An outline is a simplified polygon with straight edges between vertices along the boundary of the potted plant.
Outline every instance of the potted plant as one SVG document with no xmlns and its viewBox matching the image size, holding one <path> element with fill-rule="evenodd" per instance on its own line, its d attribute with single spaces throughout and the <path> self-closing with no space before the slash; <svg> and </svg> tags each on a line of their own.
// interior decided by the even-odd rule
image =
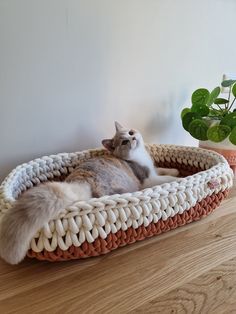
<svg viewBox="0 0 236 314">
<path fill-rule="evenodd" d="M 236 98 L 236 80 L 225 80 L 220 84 L 224 90 L 228 90 L 225 95 L 227 97 L 221 95 L 221 89 L 219 86 L 215 88 L 210 92 L 206 88 L 201 88 L 194 91 L 191 98 L 192 105 L 191 108 L 184 108 L 181 113 L 182 124 L 184 129 L 190 133 L 195 138 L 199 140 L 199 146 L 203 148 L 210 149 L 222 154 L 228 161 L 232 169 L 236 172 L 236 109 L 233 108 Z"/>
</svg>

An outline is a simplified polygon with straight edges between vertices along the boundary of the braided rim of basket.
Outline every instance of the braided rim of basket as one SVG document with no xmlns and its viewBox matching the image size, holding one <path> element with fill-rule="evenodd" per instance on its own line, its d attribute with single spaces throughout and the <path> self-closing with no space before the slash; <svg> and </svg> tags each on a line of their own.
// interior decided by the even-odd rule
<svg viewBox="0 0 236 314">
<path fill-rule="evenodd" d="M 179 168 L 185 174 L 196 173 L 184 178 L 179 178 L 175 181 L 133 193 L 128 193 L 120 195 L 105 196 L 97 199 L 92 199 L 86 202 L 78 202 L 69 208 L 65 209 L 58 218 L 50 221 L 40 230 L 36 233 L 30 244 L 30 252 L 38 253 L 47 251 L 52 252 L 73 250 L 72 247 L 81 248 L 88 243 L 93 244 L 100 239 L 105 240 L 111 235 L 116 235 L 131 229 L 146 228 L 157 223 L 161 224 L 176 216 L 188 212 L 203 200 L 228 190 L 233 184 L 233 173 L 224 157 L 214 152 L 197 148 L 169 145 L 149 145 L 150 154 L 159 166 Z M 0 219 L 8 209 L 12 207 L 16 198 L 27 189 L 44 181 L 59 179 L 67 175 L 83 161 L 89 158 L 106 154 L 104 150 L 99 149 L 75 153 L 67 153 L 43 157 L 19 166 L 10 173 L 0 187 Z"/>
<path fill-rule="evenodd" d="M 44 260 L 52 262 L 63 261 L 75 259 L 79 259 L 98 256 L 101 255 L 106 254 L 116 249 L 145 239 L 157 235 L 198 220 L 210 214 L 213 210 L 219 206 L 221 202 L 228 194 L 228 190 L 209 196 L 182 214 L 178 214 L 173 217 L 168 218 L 166 221 L 161 220 L 156 223 L 151 223 L 146 227 L 143 225 L 136 229 L 129 227 L 126 231 L 120 230 L 116 234 L 110 233 L 104 240 L 100 237 L 96 239 L 92 244 L 86 241 L 79 247 L 71 245 L 68 250 L 63 250 L 58 247 L 54 252 L 48 252 L 47 250 L 37 253 L 32 250 L 28 250 L 27 256 L 31 258 L 36 258 L 39 260 Z"/>
</svg>

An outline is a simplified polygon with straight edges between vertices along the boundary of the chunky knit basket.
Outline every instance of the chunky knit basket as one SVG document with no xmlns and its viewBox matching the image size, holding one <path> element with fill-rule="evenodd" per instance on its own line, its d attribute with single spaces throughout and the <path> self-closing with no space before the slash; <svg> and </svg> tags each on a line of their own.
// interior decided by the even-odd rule
<svg viewBox="0 0 236 314">
<path fill-rule="evenodd" d="M 36 233 L 30 244 L 28 256 L 42 260 L 59 261 L 82 258 L 104 254 L 117 248 L 173 229 L 204 217 L 213 211 L 226 196 L 233 182 L 233 173 L 224 157 L 214 152 L 198 148 L 164 145 L 151 145 L 146 146 L 158 167 L 178 168 L 185 178 L 178 178 L 173 182 L 164 184 L 133 193 L 128 193 L 120 195 L 105 196 L 97 199 L 93 198 L 87 202 L 81 201 L 64 210 L 58 218 L 50 221 L 40 230 Z M 0 187 L 0 218 L 13 206 L 14 202 L 25 190 L 48 180 L 62 180 L 76 167 L 84 160 L 96 156 L 107 154 L 103 149 L 72 153 L 65 153 L 37 159 L 19 166 L 10 173 Z"/>
</svg>

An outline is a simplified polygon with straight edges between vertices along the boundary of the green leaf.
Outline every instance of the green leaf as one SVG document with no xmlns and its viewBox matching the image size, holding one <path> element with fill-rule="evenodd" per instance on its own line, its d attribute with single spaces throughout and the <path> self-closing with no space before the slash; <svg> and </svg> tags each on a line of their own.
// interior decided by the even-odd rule
<svg viewBox="0 0 236 314">
<path fill-rule="evenodd" d="M 229 137 L 229 139 L 232 144 L 236 145 L 236 127 L 234 127 Z"/>
<path fill-rule="evenodd" d="M 210 94 L 208 90 L 203 88 L 199 89 L 197 89 L 192 95 L 192 104 L 191 111 L 197 113 L 198 113 L 202 116 L 207 116 L 209 113 L 209 109 L 207 105 L 208 99 Z"/>
<path fill-rule="evenodd" d="M 220 142 L 227 138 L 227 137 L 230 133 L 231 132 L 231 128 L 229 126 L 223 125 L 217 125 L 210 127 L 207 132 L 207 135 L 208 139 L 214 142 Z"/>
<path fill-rule="evenodd" d="M 189 112 L 185 114 L 182 119 L 182 124 L 185 130 L 188 131 L 189 131 L 189 125 L 193 120 L 197 119 L 201 119 L 201 116 L 197 113 L 191 112 Z"/>
<path fill-rule="evenodd" d="M 232 88 L 232 93 L 234 96 L 235 98 L 236 96 L 236 84 L 234 84 Z"/>
<path fill-rule="evenodd" d="M 207 106 L 211 106 L 214 102 L 217 97 L 219 96 L 220 92 L 220 88 L 218 85 L 217 87 L 213 89 L 213 90 L 210 94 L 207 101 Z"/>
<path fill-rule="evenodd" d="M 214 100 L 214 104 L 220 104 L 218 105 L 222 104 L 225 104 L 229 102 L 229 100 L 224 98 L 217 98 Z"/>
<path fill-rule="evenodd" d="M 191 111 L 199 114 L 202 116 L 207 116 L 209 113 L 209 107 L 205 105 L 194 105 L 191 107 Z"/>
<path fill-rule="evenodd" d="M 191 112 L 191 109 L 189 108 L 184 108 L 181 112 L 181 118 L 183 118 L 183 117 L 186 113 Z"/>
<path fill-rule="evenodd" d="M 208 139 L 207 136 L 208 125 L 204 121 L 200 119 L 195 119 L 197 120 L 192 121 L 189 126 L 189 131 L 191 135 L 195 138 L 199 140 L 203 140 L 203 141 Z"/>
<path fill-rule="evenodd" d="M 226 80 L 222 81 L 221 85 L 223 86 L 221 87 L 228 87 L 235 83 L 236 81 L 236 80 L 233 80 L 229 79 L 231 80 Z"/>
<path fill-rule="evenodd" d="M 215 88 L 214 88 L 210 94 L 208 98 L 207 105 L 210 106 L 214 103 L 215 99 L 219 96 L 220 92 L 220 88 L 219 86 Z"/>
<path fill-rule="evenodd" d="M 226 125 L 230 127 L 232 130 L 236 125 L 236 112 L 233 112 L 228 114 L 221 120 L 220 125 Z"/>
<path fill-rule="evenodd" d="M 210 94 L 208 90 L 203 88 L 201 88 L 196 90 L 195 90 L 192 95 L 192 105 L 195 106 L 202 106 L 207 104 L 208 98 Z"/>
<path fill-rule="evenodd" d="M 211 116 L 216 116 L 220 118 L 221 116 L 222 118 L 222 111 L 218 109 L 214 109 L 214 107 L 212 110 L 211 108 L 208 116 L 210 117 Z"/>
</svg>

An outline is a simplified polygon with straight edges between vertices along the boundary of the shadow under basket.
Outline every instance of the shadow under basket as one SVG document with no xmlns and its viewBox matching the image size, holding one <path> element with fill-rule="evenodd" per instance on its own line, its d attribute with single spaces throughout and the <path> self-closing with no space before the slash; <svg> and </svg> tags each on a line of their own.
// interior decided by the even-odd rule
<svg viewBox="0 0 236 314">
<path fill-rule="evenodd" d="M 31 241 L 27 256 L 41 260 L 60 261 L 83 258 L 105 254 L 117 248 L 176 228 L 204 217 L 211 213 L 227 195 L 229 189 L 233 183 L 233 173 L 224 157 L 214 152 L 199 148 L 168 145 L 146 145 L 156 165 L 160 167 L 173 168 L 178 168 L 183 177 L 175 179 L 175 181 L 132 193 L 120 194 L 93 199 L 86 202 L 81 201 L 64 210 L 57 219 L 52 220 L 45 224 L 42 229 L 37 231 Z M 109 153 L 101 149 L 72 153 L 66 153 L 43 157 L 17 167 L 9 174 L 0 187 L 0 217 L 13 206 L 16 199 L 26 190 L 45 181 L 54 180 L 62 180 L 78 166 L 84 160 L 97 156 L 101 156 Z"/>
</svg>

